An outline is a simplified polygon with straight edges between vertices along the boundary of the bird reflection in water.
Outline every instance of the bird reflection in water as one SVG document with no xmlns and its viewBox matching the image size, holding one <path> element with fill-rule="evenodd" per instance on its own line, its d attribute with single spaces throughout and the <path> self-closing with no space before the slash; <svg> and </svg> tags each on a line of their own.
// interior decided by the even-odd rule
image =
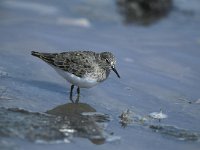
<svg viewBox="0 0 200 150">
<path fill-rule="evenodd" d="M 109 116 L 105 114 L 97 113 L 95 109 L 89 105 L 85 103 L 80 103 L 76 102 L 78 103 L 69 103 L 62 105 L 56 107 L 51 110 L 47 110 L 49 111 L 45 112 L 51 115 L 57 116 L 61 119 L 60 123 L 62 123 L 62 129 L 59 130 L 65 134 L 68 134 L 64 131 L 69 131 L 73 132 L 73 136 L 77 137 L 81 137 L 89 139 L 92 143 L 97 144 L 101 144 L 105 143 L 108 133 L 106 133 L 105 128 L 106 122 L 109 122 Z"/>
</svg>

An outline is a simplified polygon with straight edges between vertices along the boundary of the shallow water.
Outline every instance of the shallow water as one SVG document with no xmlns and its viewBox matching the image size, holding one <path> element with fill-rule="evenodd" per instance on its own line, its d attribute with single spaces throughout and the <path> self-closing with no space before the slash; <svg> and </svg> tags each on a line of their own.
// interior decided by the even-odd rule
<svg viewBox="0 0 200 150">
<path fill-rule="evenodd" d="M 164 149 L 199 149 L 200 131 L 200 107 L 199 103 L 200 77 L 199 59 L 200 35 L 200 5 L 198 0 L 185 1 L 181 0 L 174 0 L 173 5 L 168 14 L 147 25 L 143 25 L 137 22 L 124 23 L 125 16 L 119 12 L 119 8 L 115 1 L 100 0 L 96 1 L 87 0 L 85 1 L 79 0 L 75 2 L 71 0 L 55 2 L 51 0 L 46 1 L 1 0 L 0 5 L 0 105 L 0 149 L 67 149 L 125 149 Z M 46 52 L 59 52 L 71 50 L 93 50 L 99 52 L 108 50 L 114 53 L 117 59 L 117 69 L 122 79 L 120 79 L 112 72 L 110 76 L 106 81 L 91 89 L 81 89 L 80 105 L 71 104 L 68 97 L 70 85 L 63 79 L 48 65 L 30 55 L 31 50 Z M 168 116 L 160 121 L 149 117 L 149 113 L 161 111 Z"/>
</svg>

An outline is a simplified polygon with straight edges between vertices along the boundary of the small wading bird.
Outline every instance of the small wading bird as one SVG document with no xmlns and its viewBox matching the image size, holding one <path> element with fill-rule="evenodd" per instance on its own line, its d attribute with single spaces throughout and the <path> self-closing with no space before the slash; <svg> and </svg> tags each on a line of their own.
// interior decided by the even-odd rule
<svg viewBox="0 0 200 150">
<path fill-rule="evenodd" d="M 59 74 L 69 82 L 73 85 L 71 85 L 70 96 L 70 100 L 73 102 L 72 98 L 74 86 L 77 86 L 77 97 L 76 102 L 79 102 L 80 88 L 90 88 L 105 80 L 106 80 L 109 75 L 111 70 L 113 70 L 120 79 L 120 77 L 115 67 L 116 61 L 114 55 L 110 52 L 104 52 L 98 53 L 90 51 L 73 51 L 58 53 L 43 53 L 32 51 L 31 54 L 41 59 L 55 69 L 58 74 Z"/>
</svg>

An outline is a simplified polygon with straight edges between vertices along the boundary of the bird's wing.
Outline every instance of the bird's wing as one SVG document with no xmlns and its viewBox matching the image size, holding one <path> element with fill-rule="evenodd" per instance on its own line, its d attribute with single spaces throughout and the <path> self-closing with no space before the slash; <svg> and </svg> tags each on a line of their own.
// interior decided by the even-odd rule
<svg viewBox="0 0 200 150">
<path fill-rule="evenodd" d="M 79 52 L 81 51 L 77 52 L 66 52 L 55 55 L 53 65 L 63 70 L 73 74 L 79 77 L 83 77 L 86 73 L 89 73 L 93 71 L 94 67 L 94 62 L 96 62 L 95 55 L 95 53 L 94 52 L 86 51 Z"/>
<path fill-rule="evenodd" d="M 49 64 L 57 67 L 58 68 L 73 74 L 79 77 L 82 77 L 86 74 L 84 73 L 89 73 L 93 71 L 94 67 L 94 65 L 93 65 L 96 61 L 96 59 L 97 53 L 95 53 L 91 51 L 72 51 L 60 53 L 43 53 L 32 51 L 32 55 L 37 57 L 41 59 Z"/>
</svg>

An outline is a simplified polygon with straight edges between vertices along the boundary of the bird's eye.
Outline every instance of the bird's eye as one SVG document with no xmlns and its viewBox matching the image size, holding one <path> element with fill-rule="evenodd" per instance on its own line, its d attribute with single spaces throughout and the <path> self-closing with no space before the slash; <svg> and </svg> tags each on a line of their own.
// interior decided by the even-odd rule
<svg viewBox="0 0 200 150">
<path fill-rule="evenodd" d="M 106 62 L 109 63 L 109 61 L 106 57 Z"/>
</svg>

